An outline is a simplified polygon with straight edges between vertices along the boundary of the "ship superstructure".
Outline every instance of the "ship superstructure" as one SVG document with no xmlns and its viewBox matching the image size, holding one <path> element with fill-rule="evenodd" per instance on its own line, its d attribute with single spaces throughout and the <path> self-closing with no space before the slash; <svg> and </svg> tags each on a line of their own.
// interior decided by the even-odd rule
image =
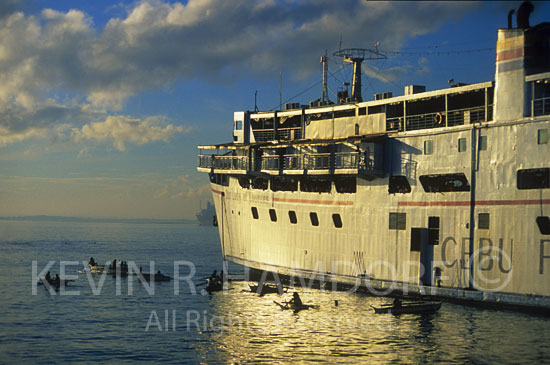
<svg viewBox="0 0 550 365">
<path fill-rule="evenodd" d="M 234 113 L 233 142 L 221 145 L 201 146 L 198 170 L 209 174 L 218 220 L 224 258 L 253 268 L 290 276 L 308 277 L 370 287 L 381 292 L 391 289 L 423 292 L 426 288 L 437 295 L 550 307 L 550 22 L 531 27 L 498 29 L 495 80 L 431 91 L 419 85 L 406 86 L 404 95 L 377 94 L 372 102 L 342 93 L 338 104 L 331 104 L 323 100 L 307 106 L 288 104 L 286 110 L 261 112 L 243 111 Z"/>
</svg>

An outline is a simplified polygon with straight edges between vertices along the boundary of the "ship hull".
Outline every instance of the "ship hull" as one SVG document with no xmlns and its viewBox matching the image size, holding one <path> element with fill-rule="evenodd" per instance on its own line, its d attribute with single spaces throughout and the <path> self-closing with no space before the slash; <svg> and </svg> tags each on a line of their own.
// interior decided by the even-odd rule
<svg viewBox="0 0 550 365">
<path fill-rule="evenodd" d="M 253 268 L 289 276 L 370 288 L 376 294 L 387 295 L 393 290 L 480 301 L 490 301 L 550 308 L 550 235 L 542 233 L 536 218 L 550 215 L 550 194 L 548 189 L 517 189 L 517 169 L 548 167 L 549 146 L 536 143 L 537 130 L 548 128 L 549 120 L 545 117 L 507 123 L 459 126 L 441 131 L 421 131 L 398 133 L 387 139 L 384 148 L 387 175 L 379 178 L 357 176 L 357 188 L 355 193 L 337 193 L 333 187 L 330 193 L 261 190 L 241 186 L 237 176 L 229 176 L 227 184 L 211 184 L 218 220 L 223 254 L 226 259 Z M 464 174 L 470 186 L 470 191 L 426 192 L 419 178 L 431 174 Z M 403 175 L 412 183 L 409 193 L 388 193 L 388 178 L 393 175 Z M 425 140 L 432 140 L 434 154 L 424 154 Z M 458 139 L 463 139 L 470 148 L 460 151 L 457 147 Z M 481 135 L 488 141 L 482 150 L 478 144 Z"/>
</svg>

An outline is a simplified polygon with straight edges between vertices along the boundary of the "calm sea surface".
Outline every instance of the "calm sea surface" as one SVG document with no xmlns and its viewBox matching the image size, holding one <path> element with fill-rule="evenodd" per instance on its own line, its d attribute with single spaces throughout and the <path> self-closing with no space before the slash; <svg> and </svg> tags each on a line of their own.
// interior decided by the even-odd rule
<svg viewBox="0 0 550 365">
<path fill-rule="evenodd" d="M 217 228 L 185 224 L 170 224 L 16 221 L 0 221 L 0 363 L 121 362 L 232 363 L 284 362 L 399 363 L 540 363 L 550 361 L 550 318 L 505 311 L 484 310 L 445 303 L 436 315 L 374 315 L 370 306 L 389 302 L 388 299 L 315 290 L 298 289 L 304 302 L 321 305 L 319 309 L 299 312 L 283 311 L 272 301 L 289 299 L 291 294 L 258 296 L 243 290 L 249 288 L 245 282 L 234 282 L 228 291 L 211 295 L 193 294 L 186 281 L 180 281 L 179 294 L 175 294 L 174 282 L 157 283 L 152 295 L 134 277 L 118 281 L 108 275 L 101 286 L 99 276 L 94 276 L 94 285 L 101 291 L 95 296 L 86 274 L 76 273 L 91 256 L 101 262 L 114 259 L 133 260 L 148 273 L 150 260 L 155 262 L 155 269 L 174 277 L 174 261 L 192 262 L 196 271 L 192 280 L 198 284 L 215 269 L 222 268 Z M 50 270 L 53 274 L 61 272 L 60 261 L 81 261 L 66 267 L 66 273 L 79 276 L 66 290 L 74 295 L 52 295 L 42 286 L 37 286 L 34 295 L 32 282 L 33 260 L 39 273 L 51 261 L 56 261 Z M 178 268 L 180 276 L 190 275 L 190 263 L 184 263 Z"/>
</svg>

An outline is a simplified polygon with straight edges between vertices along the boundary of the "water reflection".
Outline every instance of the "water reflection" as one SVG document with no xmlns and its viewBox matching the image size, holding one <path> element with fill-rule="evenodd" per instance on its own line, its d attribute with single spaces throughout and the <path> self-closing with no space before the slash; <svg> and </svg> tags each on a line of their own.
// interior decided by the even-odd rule
<svg viewBox="0 0 550 365">
<path fill-rule="evenodd" d="M 82 276 L 69 289 L 82 292 L 77 296 L 51 296 L 41 287 L 36 296 L 31 294 L 30 279 L 31 261 L 38 260 L 38 267 L 44 267 L 49 260 L 87 260 L 91 256 L 101 260 L 117 258 L 147 263 L 153 258 L 162 272 L 171 272 L 174 259 L 194 261 L 197 269 L 197 279 L 209 275 L 220 256 L 217 231 L 193 226 L 116 224 L 50 224 L 27 222 L 0 223 L 0 232 L 4 232 L 5 240 L 0 239 L 0 308 L 4 309 L 0 321 L 0 363 L 89 362 L 154 361 L 199 363 L 292 362 L 316 361 L 349 363 L 362 362 L 434 363 L 542 363 L 550 356 L 550 318 L 510 312 L 485 310 L 444 303 L 439 312 L 427 315 L 375 315 L 371 307 L 389 303 L 390 299 L 315 290 L 298 289 L 303 302 L 321 307 L 296 313 L 282 309 L 272 302 L 289 300 L 293 294 L 260 296 L 249 292 L 246 282 L 233 282 L 229 291 L 208 296 L 192 295 L 186 290 L 176 297 L 172 283 L 159 283 L 153 297 L 136 283 L 133 296 L 127 294 L 127 278 L 123 283 L 122 295 L 116 295 L 116 280 L 108 277 L 100 295 L 93 295 L 86 277 Z M 177 314 L 177 330 L 166 330 L 165 312 Z M 162 331 L 154 325 L 146 332 L 146 326 L 153 310 L 158 315 Z M 187 321 L 187 314 L 192 314 L 196 322 Z"/>
<path fill-rule="evenodd" d="M 488 311 L 445 303 L 437 313 L 419 315 L 407 314 L 396 316 L 384 314 L 375 314 L 371 307 L 389 302 L 389 299 L 359 295 L 298 289 L 304 303 L 321 305 L 319 309 L 304 310 L 298 313 L 282 310 L 272 300 L 290 299 L 291 295 L 267 295 L 260 297 L 255 294 L 243 292 L 245 283 L 233 283 L 234 290 L 214 295 L 209 300 L 209 316 L 223 318 L 216 328 L 211 328 L 204 333 L 206 340 L 196 347 L 202 362 L 216 361 L 233 363 L 273 361 L 292 362 L 310 361 L 353 362 L 407 362 L 420 363 L 431 362 L 462 363 L 467 362 L 524 361 L 528 358 L 534 360 L 542 358 L 545 353 L 540 344 L 531 343 L 538 337 L 535 328 L 540 326 L 544 337 L 549 339 L 548 318 L 536 318 L 515 313 Z M 510 332 L 510 323 L 505 320 L 513 318 L 517 321 L 512 327 L 518 327 L 516 333 Z M 333 305 L 335 300 L 339 302 L 338 306 Z M 502 345 L 506 351 L 500 351 Z M 518 342 L 517 336 L 522 336 Z"/>
</svg>

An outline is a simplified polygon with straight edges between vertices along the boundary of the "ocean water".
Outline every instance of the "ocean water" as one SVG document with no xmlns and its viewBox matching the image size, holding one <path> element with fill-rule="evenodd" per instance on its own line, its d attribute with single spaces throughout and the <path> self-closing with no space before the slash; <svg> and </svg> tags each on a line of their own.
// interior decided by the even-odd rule
<svg viewBox="0 0 550 365">
<path fill-rule="evenodd" d="M 133 261 L 147 273 L 152 260 L 157 270 L 174 277 L 174 262 L 180 262 L 177 273 L 180 277 L 190 275 L 194 267 L 193 283 L 198 284 L 215 269 L 220 270 L 222 263 L 217 228 L 186 224 L 84 222 L 0 221 L 0 363 L 129 362 L 220 363 L 326 362 L 337 363 L 541 363 L 550 361 L 550 318 L 522 313 L 481 309 L 447 303 L 434 315 L 374 315 L 371 306 L 390 302 L 385 298 L 301 288 L 296 288 L 305 303 L 316 304 L 319 308 L 299 312 L 283 311 L 273 301 L 289 300 L 290 294 L 260 296 L 247 292 L 248 284 L 242 281 L 233 282 L 227 291 L 202 296 L 198 287 L 195 294 L 187 281 L 180 280 L 177 294 L 174 282 L 156 283 L 153 294 L 132 277 L 118 280 L 108 275 L 100 286 L 100 276 L 93 276 L 93 287 L 86 274 L 78 274 L 77 270 L 92 256 L 99 262 L 115 259 Z M 64 266 L 66 274 L 78 276 L 67 288 L 67 292 L 51 294 L 42 286 L 32 285 L 33 262 L 38 273 L 51 261 L 55 262 L 50 270 L 54 275 L 62 269 L 61 262 L 81 261 Z M 242 269 L 231 266 L 233 273 Z"/>
</svg>

